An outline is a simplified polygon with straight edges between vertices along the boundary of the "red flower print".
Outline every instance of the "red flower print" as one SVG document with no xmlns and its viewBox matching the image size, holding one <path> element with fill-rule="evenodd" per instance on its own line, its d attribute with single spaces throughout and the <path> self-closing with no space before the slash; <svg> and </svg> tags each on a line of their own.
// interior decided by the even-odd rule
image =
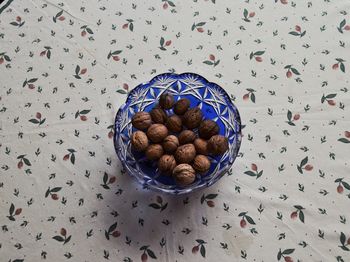
<svg viewBox="0 0 350 262">
<path fill-rule="evenodd" d="M 333 100 L 327 100 L 327 103 L 331 106 L 335 106 L 336 104 L 337 103 Z"/>
<path fill-rule="evenodd" d="M 298 24 L 297 26 L 296 24 L 295 29 L 297 32 L 301 32 L 301 28 Z"/>
<path fill-rule="evenodd" d="M 335 64 L 333 64 L 332 68 L 333 70 L 337 70 L 339 66 L 339 64 L 337 63 Z"/>
<path fill-rule="evenodd" d="M 295 220 L 296 219 L 298 215 L 297 211 L 295 211 L 291 213 L 291 216 L 290 214 L 291 219 Z"/>
<path fill-rule="evenodd" d="M 243 100 L 248 100 L 249 98 L 249 92 L 248 94 L 244 94 L 243 96 Z"/>
<path fill-rule="evenodd" d="M 17 210 L 16 208 L 15 215 L 20 215 L 22 211 L 22 208 L 18 208 Z"/>
<path fill-rule="evenodd" d="M 295 114 L 293 118 L 295 121 L 299 120 L 300 118 L 300 114 Z"/>
<path fill-rule="evenodd" d="M 208 202 L 207 200 L 207 205 L 210 207 L 214 207 L 215 205 L 214 201 L 210 200 Z"/>
<path fill-rule="evenodd" d="M 255 16 L 255 12 L 250 12 L 249 15 L 250 19 L 251 18 Z"/>
<path fill-rule="evenodd" d="M 215 61 L 215 57 L 212 53 L 211 55 L 210 53 L 209 58 L 211 61 Z"/>
<path fill-rule="evenodd" d="M 257 56 L 256 55 L 255 60 L 258 62 L 262 62 L 263 61 L 262 58 L 263 57 Z"/>
<path fill-rule="evenodd" d="M 204 31 L 204 29 L 200 27 L 196 29 L 198 30 L 197 31 L 201 33 L 205 32 Z"/>
<path fill-rule="evenodd" d="M 128 23 L 124 24 L 122 26 L 123 29 L 127 29 L 128 27 Z"/>
<path fill-rule="evenodd" d="M 112 234 L 113 237 L 118 237 L 122 234 L 118 231 L 114 231 Z"/>
<path fill-rule="evenodd" d="M 307 164 L 305 167 L 306 172 L 307 171 L 311 171 L 313 168 L 314 167 L 310 164 Z"/>
<path fill-rule="evenodd" d="M 337 187 L 337 192 L 340 194 L 342 194 L 344 190 L 343 186 L 339 184 Z"/>
<path fill-rule="evenodd" d="M 287 257 L 284 257 L 285 262 L 293 262 L 293 259 L 289 256 L 285 256 Z"/>
<path fill-rule="evenodd" d="M 168 7 L 168 5 L 166 1 L 163 5 L 163 9 L 166 10 Z"/>
<path fill-rule="evenodd" d="M 146 253 L 143 253 L 141 256 L 141 261 L 143 262 L 147 262 L 148 257 Z"/>
<path fill-rule="evenodd" d="M 86 121 L 87 119 L 88 118 L 84 115 L 81 115 L 80 117 L 81 121 Z"/>
<path fill-rule="evenodd" d="M 58 200 L 59 198 L 57 194 L 51 194 L 51 198 L 54 200 Z"/>
<path fill-rule="evenodd" d="M 67 232 L 65 228 L 61 228 L 60 233 L 62 236 L 66 236 Z"/>
<path fill-rule="evenodd" d="M 243 217 L 240 222 L 240 224 L 241 228 L 245 228 L 247 223 Z"/>
<path fill-rule="evenodd" d="M 350 138 L 350 131 L 345 131 L 344 134 L 346 138 Z"/>
<path fill-rule="evenodd" d="M 199 246 L 194 246 L 192 249 L 192 253 L 195 254 L 199 251 Z"/>
<path fill-rule="evenodd" d="M 257 165 L 253 163 L 252 165 L 251 163 L 251 168 L 253 171 L 257 171 Z"/>
</svg>

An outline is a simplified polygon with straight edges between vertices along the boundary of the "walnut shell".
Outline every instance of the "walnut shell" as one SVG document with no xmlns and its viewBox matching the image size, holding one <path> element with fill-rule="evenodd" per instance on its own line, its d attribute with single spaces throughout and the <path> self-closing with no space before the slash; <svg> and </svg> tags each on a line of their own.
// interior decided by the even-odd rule
<svg viewBox="0 0 350 262">
<path fill-rule="evenodd" d="M 133 127 L 134 127 L 140 130 L 144 130 L 148 129 L 151 125 L 152 124 L 152 120 L 150 114 L 146 112 L 140 111 L 142 112 L 137 112 L 132 118 L 132 123 Z"/>
<path fill-rule="evenodd" d="M 163 145 L 162 143 L 164 150 L 168 153 L 174 153 L 178 147 L 179 145 L 179 141 L 177 137 L 173 135 L 168 135 L 163 141 Z"/>
<path fill-rule="evenodd" d="M 201 138 L 196 138 L 194 141 L 194 145 L 197 153 L 203 155 L 208 155 L 208 142 L 205 140 Z"/>
<path fill-rule="evenodd" d="M 186 98 L 183 98 L 179 100 L 175 103 L 174 108 L 174 113 L 178 115 L 182 115 L 189 109 L 190 105 L 190 101 Z"/>
<path fill-rule="evenodd" d="M 159 108 L 154 108 L 150 111 L 151 119 L 152 119 L 154 123 L 158 123 L 162 124 L 166 123 L 167 119 L 167 115 L 165 111 L 163 109 Z"/>
<path fill-rule="evenodd" d="M 186 144 L 191 143 L 196 139 L 196 135 L 193 131 L 189 130 L 183 130 L 179 135 L 178 137 L 180 144 Z"/>
<path fill-rule="evenodd" d="M 168 135 L 168 129 L 162 124 L 153 124 L 148 128 L 147 133 L 147 135 L 150 140 L 155 143 L 157 143 L 162 142 L 164 138 Z"/>
<path fill-rule="evenodd" d="M 167 110 L 168 109 L 172 108 L 174 104 L 174 99 L 173 95 L 170 94 L 166 92 L 162 93 L 162 94 L 159 99 L 159 104 L 162 108 Z"/>
<path fill-rule="evenodd" d="M 188 129 L 192 129 L 197 128 L 200 124 L 202 120 L 203 115 L 201 110 L 197 107 L 196 107 L 188 110 L 184 115 L 184 116 L 183 120 L 185 125 Z"/>
<path fill-rule="evenodd" d="M 135 150 L 140 152 L 145 151 L 149 144 L 149 142 L 146 134 L 142 131 L 137 131 L 133 133 L 131 137 L 131 142 L 132 146 Z"/>
<path fill-rule="evenodd" d="M 215 135 L 211 137 L 208 142 L 208 150 L 210 154 L 217 155 L 221 155 L 225 153 L 228 149 L 228 139 L 225 137 L 221 135 Z"/>
<path fill-rule="evenodd" d="M 176 162 L 174 156 L 170 155 L 164 155 L 159 159 L 158 164 L 158 168 L 160 172 L 167 175 L 171 175 L 173 170 L 176 166 Z"/>
<path fill-rule="evenodd" d="M 173 171 L 173 176 L 177 184 L 181 186 L 186 186 L 192 184 L 195 180 L 195 171 L 190 164 L 180 164 L 176 166 Z"/>
<path fill-rule="evenodd" d="M 186 144 L 177 148 L 176 152 L 175 153 L 175 158 L 177 163 L 190 163 L 194 159 L 196 155 L 196 151 L 194 145 L 192 144 Z"/>
<path fill-rule="evenodd" d="M 202 155 L 197 155 L 194 160 L 192 165 L 193 167 L 198 173 L 203 174 L 207 172 L 210 168 L 211 162 L 210 164 L 210 160 L 206 156 Z"/>
<path fill-rule="evenodd" d="M 217 124 L 217 123 L 212 120 L 203 120 L 205 121 L 201 122 L 198 130 L 199 136 L 204 139 L 208 139 L 212 137 L 213 136 L 218 134 L 220 130 L 218 125 Z"/>
<path fill-rule="evenodd" d="M 164 151 L 161 145 L 159 144 L 151 144 L 151 145 L 147 147 L 145 154 L 147 158 L 147 159 L 152 160 L 156 160 L 160 158 L 163 155 Z"/>
<path fill-rule="evenodd" d="M 171 115 L 167 120 L 166 126 L 167 126 L 169 130 L 176 133 L 181 132 L 182 128 L 182 121 L 180 117 L 176 115 Z"/>
</svg>

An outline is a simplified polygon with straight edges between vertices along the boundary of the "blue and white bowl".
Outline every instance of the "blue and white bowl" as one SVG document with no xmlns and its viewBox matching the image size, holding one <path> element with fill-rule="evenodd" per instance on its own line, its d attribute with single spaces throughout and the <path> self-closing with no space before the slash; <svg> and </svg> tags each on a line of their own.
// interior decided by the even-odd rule
<svg viewBox="0 0 350 262">
<path fill-rule="evenodd" d="M 210 186 L 220 179 L 231 167 L 238 153 L 241 142 L 241 122 L 239 112 L 223 88 L 214 83 L 209 82 L 203 77 L 197 74 L 191 73 L 176 74 L 170 73 L 166 73 L 158 75 L 148 82 L 140 84 L 129 93 L 125 104 L 121 106 L 117 113 L 115 121 L 115 129 L 114 144 L 116 152 L 127 173 L 136 178 L 144 187 L 167 193 L 176 194 L 188 193 L 198 189 Z M 190 100 L 192 107 L 198 106 L 202 111 L 205 119 L 212 119 L 220 126 L 220 134 L 228 138 L 229 144 L 229 150 L 224 155 L 215 157 L 210 157 L 211 163 L 210 171 L 203 175 L 198 174 L 194 183 L 186 187 L 181 187 L 176 184 L 173 178 L 161 175 L 157 168 L 157 164 L 146 159 L 144 153 L 139 153 L 132 150 L 130 139 L 132 133 L 137 130 L 131 125 L 131 119 L 136 112 L 143 111 L 149 112 L 158 102 L 160 95 L 164 92 L 168 92 L 172 94 L 176 101 L 182 98 L 186 98 Z M 172 114 L 172 109 L 166 113 Z"/>
</svg>

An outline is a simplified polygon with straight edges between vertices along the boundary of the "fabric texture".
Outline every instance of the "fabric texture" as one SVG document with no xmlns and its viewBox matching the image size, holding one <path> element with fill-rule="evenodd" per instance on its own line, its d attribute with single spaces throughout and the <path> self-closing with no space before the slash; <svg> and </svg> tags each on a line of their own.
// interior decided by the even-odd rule
<svg viewBox="0 0 350 262">
<path fill-rule="evenodd" d="M 349 93 L 350 29 L 350 3 L 346 1 L 296 1 L 286 0 L 264 1 L 195 0 L 189 1 L 114 1 L 14 0 L 1 3 L 0 28 L 0 254 L 1 261 L 154 261 L 350 261 L 350 157 L 350 97 Z M 115 114 L 132 88 L 163 72 L 194 72 L 224 87 L 238 108 L 244 125 L 241 150 L 230 172 L 210 188 L 186 196 L 168 196 L 143 189 L 124 172 L 113 148 L 113 126 Z"/>
</svg>

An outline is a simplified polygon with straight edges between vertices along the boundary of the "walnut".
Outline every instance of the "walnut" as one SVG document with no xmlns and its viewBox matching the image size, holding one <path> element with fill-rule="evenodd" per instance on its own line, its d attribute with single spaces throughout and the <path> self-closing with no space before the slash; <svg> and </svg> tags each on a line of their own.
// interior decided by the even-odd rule
<svg viewBox="0 0 350 262">
<path fill-rule="evenodd" d="M 183 98 L 179 100 L 175 103 L 174 108 L 174 110 L 175 114 L 179 115 L 183 115 L 189 108 L 190 106 L 190 102 L 187 98 Z"/>
<path fill-rule="evenodd" d="M 160 172 L 167 175 L 171 175 L 174 168 L 175 168 L 176 164 L 175 158 L 171 155 L 164 155 L 159 159 L 158 164 L 158 168 Z"/>
<path fill-rule="evenodd" d="M 191 163 L 194 158 L 196 154 L 196 152 L 195 148 L 193 144 L 186 144 L 177 148 L 176 152 L 175 153 L 175 158 L 178 164 L 179 163 Z"/>
<path fill-rule="evenodd" d="M 172 108 L 174 104 L 174 99 L 173 95 L 170 94 L 166 92 L 162 93 L 162 94 L 159 99 L 159 104 L 162 108 L 167 110 L 168 109 Z"/>
<path fill-rule="evenodd" d="M 182 129 L 182 121 L 180 117 L 176 115 L 171 115 L 167 120 L 166 126 L 167 126 L 169 130 L 176 133 L 181 131 Z"/>
<path fill-rule="evenodd" d="M 205 140 L 201 138 L 196 138 L 194 141 L 194 145 L 197 153 L 203 155 L 208 155 L 208 142 Z"/>
<path fill-rule="evenodd" d="M 148 128 L 147 133 L 147 135 L 150 140 L 155 143 L 157 143 L 162 142 L 162 141 L 168 134 L 168 129 L 162 124 L 153 124 Z"/>
<path fill-rule="evenodd" d="M 194 169 L 198 172 L 202 174 L 206 173 L 210 168 L 211 162 L 210 164 L 210 160 L 206 156 L 202 155 L 197 155 L 194 160 L 192 165 Z"/>
<path fill-rule="evenodd" d="M 150 112 L 151 117 L 154 123 L 158 123 L 162 124 L 166 123 L 167 118 L 167 114 L 166 113 L 163 109 L 159 108 L 155 107 L 157 108 L 153 108 Z"/>
<path fill-rule="evenodd" d="M 180 144 L 186 144 L 191 143 L 196 139 L 196 135 L 193 131 L 189 130 L 183 130 L 179 135 L 178 137 Z"/>
<path fill-rule="evenodd" d="M 140 152 L 145 151 L 149 144 L 149 142 L 146 134 L 142 131 L 137 131 L 133 133 L 131 137 L 131 142 L 132 146 L 135 150 Z"/>
<path fill-rule="evenodd" d="M 189 129 L 193 129 L 198 127 L 200 125 L 203 116 L 201 111 L 200 108 L 197 107 L 189 109 L 184 115 L 184 118 L 183 118 L 185 126 Z"/>
<path fill-rule="evenodd" d="M 163 155 L 164 151 L 161 145 L 159 144 L 151 144 L 151 145 L 147 147 L 145 154 L 147 158 L 147 159 L 152 160 L 156 160 L 160 158 Z"/>
<path fill-rule="evenodd" d="M 134 127 L 140 130 L 145 130 L 148 128 L 149 128 L 152 123 L 151 117 L 149 113 L 141 111 L 142 112 L 137 112 L 132 118 L 132 123 L 133 127 Z"/>
<path fill-rule="evenodd" d="M 192 184 L 195 180 L 195 171 L 190 164 L 180 164 L 176 166 L 173 171 L 173 176 L 177 184 L 181 186 L 186 186 Z"/>
<path fill-rule="evenodd" d="M 163 141 L 163 145 L 162 143 L 164 150 L 168 153 L 174 153 L 178 147 L 179 145 L 179 141 L 177 137 L 173 135 L 168 135 Z"/>
<path fill-rule="evenodd" d="M 228 140 L 226 137 L 219 135 L 215 135 L 211 137 L 208 142 L 208 149 L 210 154 L 217 155 L 221 155 L 225 153 L 228 149 Z"/>
<path fill-rule="evenodd" d="M 203 120 L 205 121 L 201 122 L 198 130 L 199 136 L 204 139 L 208 139 L 213 136 L 218 134 L 219 132 L 219 127 L 216 122 L 215 122 L 212 120 Z"/>
</svg>

